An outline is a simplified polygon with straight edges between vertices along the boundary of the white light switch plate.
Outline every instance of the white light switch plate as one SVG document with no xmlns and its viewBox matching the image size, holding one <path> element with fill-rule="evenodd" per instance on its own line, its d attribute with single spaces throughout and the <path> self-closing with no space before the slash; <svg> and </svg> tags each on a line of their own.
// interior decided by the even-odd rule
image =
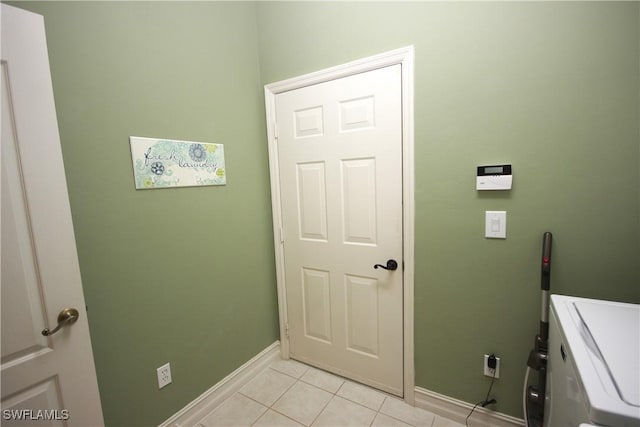
<svg viewBox="0 0 640 427">
<path fill-rule="evenodd" d="M 485 211 L 485 237 L 490 238 L 499 238 L 506 239 L 506 211 Z"/>
</svg>

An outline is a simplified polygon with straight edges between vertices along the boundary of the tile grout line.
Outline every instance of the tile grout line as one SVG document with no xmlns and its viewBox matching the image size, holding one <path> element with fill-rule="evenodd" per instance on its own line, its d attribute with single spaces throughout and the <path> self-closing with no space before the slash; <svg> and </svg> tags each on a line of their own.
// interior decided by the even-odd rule
<svg viewBox="0 0 640 427">
<path fill-rule="evenodd" d="M 303 426 L 305 425 L 296 420 L 272 407 L 268 407 L 266 412 L 265 413 L 269 411 L 270 410 L 294 422 Z M 253 423 L 252 425 L 256 425 L 255 424 L 264 414 Z"/>
<path fill-rule="evenodd" d="M 371 427 L 380 413 L 380 410 L 384 404 L 387 398 L 387 396 L 385 396 L 380 405 L 377 411 L 376 410 L 376 414 L 369 425 L 369 427 Z"/>
<path fill-rule="evenodd" d="M 270 369 L 276 372 L 290 377 L 296 380 L 298 380 L 301 378 L 297 377 L 296 377 L 290 374 L 279 370 L 270 366 L 268 366 L 267 369 Z M 308 368 L 304 369 L 306 370 L 299 376 L 301 377 L 310 369 Z"/>
<path fill-rule="evenodd" d="M 309 426 L 310 427 L 313 425 L 313 424 L 324 411 L 332 400 L 337 396 L 337 393 L 342 387 L 345 383 L 343 379 L 342 383 L 335 392 L 330 392 L 328 392 L 332 394 L 332 396 L 327 402 L 318 414 L 314 419 Z M 299 381 L 300 381 L 310 386 L 315 387 L 319 389 L 325 391 L 329 391 L 322 389 L 322 388 L 312 384 L 307 383 L 306 381 L 302 380 L 304 374 L 300 377 Z M 308 370 L 304 373 L 308 372 Z M 331 375 L 333 374 L 328 374 Z"/>
<path fill-rule="evenodd" d="M 283 413 L 272 407 L 285 395 L 285 394 L 295 386 L 299 380 L 300 379 L 294 378 L 296 381 L 293 382 L 287 389 L 277 398 L 269 408 L 270 409 L 279 414 L 299 424 L 304 425 L 304 423 L 301 423 L 286 414 Z M 301 376 L 305 374 L 303 372 L 303 374 Z M 289 376 L 292 378 L 294 377 Z M 306 369 L 305 372 L 306 374 Z"/>
<path fill-rule="evenodd" d="M 335 397 L 339 397 L 345 400 L 362 407 L 366 409 L 371 409 L 357 402 L 352 401 L 352 400 L 337 394 L 342 387 L 347 383 L 347 379 L 342 379 L 342 377 L 336 376 L 334 377 L 341 380 L 342 382 L 335 392 L 329 391 L 317 385 L 308 382 L 303 379 L 304 375 L 308 372 L 310 368 L 307 368 L 303 374 L 298 378 L 296 378 L 296 382 L 279 397 L 281 397 L 298 382 L 305 384 L 309 386 L 328 393 L 331 394 L 331 397 L 308 426 L 306 427 L 311 427 L 314 423 L 326 409 L 330 403 Z M 327 374 L 334 376 L 334 375 L 327 372 Z M 275 411 L 275 409 L 271 408 L 271 409 Z M 375 414 L 374 417 L 375 420 Z"/>
<path fill-rule="evenodd" d="M 382 415 L 384 416 L 400 422 L 409 426 L 414 427 L 415 427 L 415 425 L 397 418 L 394 416 L 381 412 L 381 410 L 388 398 L 394 398 L 390 396 L 385 396 L 385 397 L 377 412 L 377 415 Z M 433 425 L 435 421 L 435 416 L 434 418 L 430 427 L 433 427 Z M 375 422 L 375 418 L 374 416 L 374 420 Z"/>
<path fill-rule="evenodd" d="M 311 427 L 318 418 L 322 414 L 329 404 L 333 399 L 336 395 L 334 394 L 332 394 L 332 396 L 327 402 L 322 409 L 317 415 L 311 423 L 310 425 L 309 423 L 309 427 Z"/>
<path fill-rule="evenodd" d="M 251 425 L 254 425 L 266 413 L 271 410 L 297 423 L 298 421 L 283 413 L 282 413 L 274 408 L 273 407 L 280 399 L 285 394 L 300 380 L 287 374 L 272 368 L 270 366 L 266 369 L 271 369 L 277 373 L 285 375 L 295 380 L 271 405 L 267 407 L 267 411 L 266 411 Z M 263 404 L 264 403 L 259 402 L 252 398 L 243 394 L 239 391 L 237 392 L 260 404 L 263 406 L 267 406 Z"/>
<path fill-rule="evenodd" d="M 269 366 L 268 369 L 271 369 L 277 373 L 285 375 L 295 380 L 273 403 L 271 406 L 267 407 L 267 411 L 265 413 L 269 410 L 271 410 L 299 424 L 304 425 L 307 427 L 310 427 L 322 413 L 326 408 L 333 397 L 328 401 L 318 414 L 313 420 L 309 426 L 307 426 L 303 423 L 300 423 L 299 421 L 292 418 L 286 414 L 279 411 L 273 407 L 286 393 L 298 383 L 302 383 L 309 386 L 313 387 L 331 394 L 336 397 L 336 393 L 330 392 L 315 385 L 302 380 L 302 377 L 308 372 L 310 368 L 308 366 L 303 373 L 297 378 L 285 372 L 283 372 Z M 263 406 L 265 405 L 257 401 L 255 401 Z M 258 421 L 264 414 L 264 413 L 254 423 Z M 246 396 L 252 400 L 250 397 Z M 338 390 L 341 388 L 340 386 Z M 241 394 L 243 393 L 237 392 Z M 343 382 L 344 385 L 344 379 Z"/>
<path fill-rule="evenodd" d="M 342 383 L 335 392 L 328 392 L 332 394 L 332 398 L 330 399 L 311 424 L 312 425 L 323 412 L 332 400 L 336 397 L 338 397 L 357 405 L 366 409 L 372 409 L 365 406 L 346 397 L 338 395 L 338 393 L 344 386 L 348 380 L 346 379 L 342 379 Z M 300 381 L 304 382 L 304 383 L 322 390 L 327 391 L 313 384 L 306 383 L 301 377 Z M 330 373 L 328 374 L 334 376 L 337 378 L 343 378 Z M 375 420 L 376 413 L 371 423 Z M 385 398 L 386 400 L 386 395 Z M 383 401 L 384 403 L 384 398 Z"/>
<path fill-rule="evenodd" d="M 262 403 L 249 396 L 246 395 L 239 391 L 238 391 L 234 394 L 238 394 L 256 403 L 265 408 L 267 409 L 261 413 L 258 417 L 251 425 L 252 427 L 256 423 L 267 413 L 270 408 L 271 407 L 268 407 Z"/>
</svg>

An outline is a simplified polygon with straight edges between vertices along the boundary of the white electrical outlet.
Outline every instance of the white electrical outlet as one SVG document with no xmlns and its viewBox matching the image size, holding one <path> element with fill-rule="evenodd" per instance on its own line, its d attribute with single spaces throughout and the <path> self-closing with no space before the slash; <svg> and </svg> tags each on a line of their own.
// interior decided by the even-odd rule
<svg viewBox="0 0 640 427">
<path fill-rule="evenodd" d="M 172 382 L 171 376 L 170 363 L 166 363 L 166 364 L 158 368 L 157 367 L 158 388 L 162 388 L 166 386 Z"/>
<path fill-rule="evenodd" d="M 494 369 L 488 367 L 488 360 L 490 356 L 489 354 L 485 354 L 484 357 L 484 371 L 483 371 L 485 376 L 494 377 Z M 501 358 L 497 357 L 496 358 L 495 378 L 499 378 L 500 368 L 500 359 Z"/>
</svg>

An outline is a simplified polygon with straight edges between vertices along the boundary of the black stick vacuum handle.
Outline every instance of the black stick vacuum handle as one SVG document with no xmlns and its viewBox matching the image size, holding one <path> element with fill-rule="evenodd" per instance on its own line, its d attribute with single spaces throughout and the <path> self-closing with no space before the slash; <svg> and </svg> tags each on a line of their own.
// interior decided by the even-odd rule
<svg viewBox="0 0 640 427">
<path fill-rule="evenodd" d="M 551 258 L 552 234 L 549 232 L 545 232 L 543 236 L 542 265 L 541 272 L 541 291 L 542 297 L 540 329 L 539 340 L 540 338 L 539 346 L 546 352 L 547 347 L 548 333 L 550 290 L 550 280 Z"/>
<path fill-rule="evenodd" d="M 541 275 L 541 289 L 548 291 L 550 290 L 550 283 L 551 261 L 551 257 L 552 235 L 550 232 L 545 232 L 543 236 L 542 266 Z"/>
</svg>

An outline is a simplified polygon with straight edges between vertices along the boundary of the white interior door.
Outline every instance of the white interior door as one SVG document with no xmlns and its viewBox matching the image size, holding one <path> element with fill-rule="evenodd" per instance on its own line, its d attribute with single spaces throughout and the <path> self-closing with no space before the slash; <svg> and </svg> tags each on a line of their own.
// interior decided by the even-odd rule
<svg viewBox="0 0 640 427">
<path fill-rule="evenodd" d="M 42 16 L 1 4 L 1 92 L 2 110 L 1 155 L 1 377 L 2 425 L 35 425 L 102 426 L 103 422 L 72 224 L 55 111 Z M 57 323 L 58 314 L 65 308 L 76 308 L 79 314 L 75 323 L 67 325 L 51 336 L 43 336 L 42 331 L 46 328 L 53 330 Z"/>
<path fill-rule="evenodd" d="M 403 279 L 402 140 L 401 65 L 394 65 L 278 94 L 275 99 L 281 208 L 290 356 L 308 363 L 360 381 L 399 396 L 403 396 Z M 397 270 L 374 269 L 375 264 L 387 265 L 389 259 L 398 263 Z"/>
</svg>

